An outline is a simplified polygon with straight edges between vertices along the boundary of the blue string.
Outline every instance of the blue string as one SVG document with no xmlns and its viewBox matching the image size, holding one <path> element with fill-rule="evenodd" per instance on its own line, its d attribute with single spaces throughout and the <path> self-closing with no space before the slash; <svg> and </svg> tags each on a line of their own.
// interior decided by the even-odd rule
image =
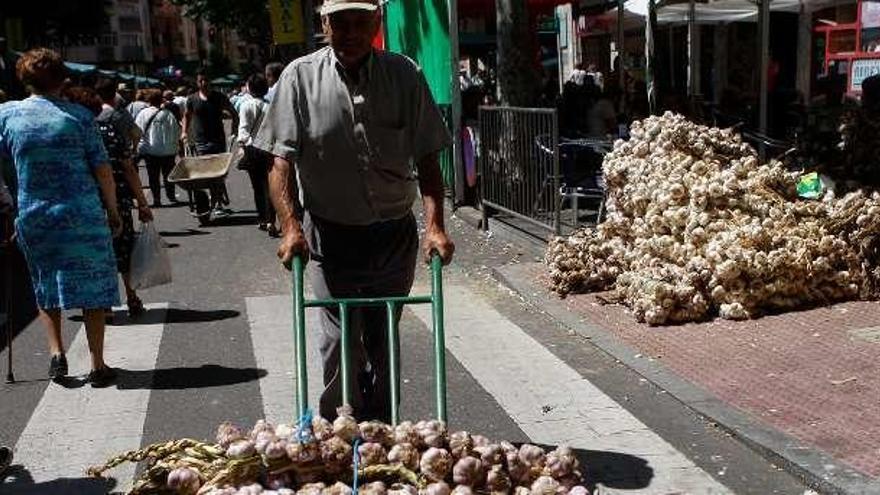
<svg viewBox="0 0 880 495">
<path fill-rule="evenodd" d="M 312 426 L 313 414 L 311 409 L 307 409 L 299 419 L 299 426 L 297 430 L 297 439 L 298 443 L 308 443 L 312 436 Z"/>
<path fill-rule="evenodd" d="M 359 473 L 359 459 L 358 448 L 361 442 L 361 438 L 355 438 L 353 442 L 353 474 L 352 495 L 358 495 Z"/>
</svg>

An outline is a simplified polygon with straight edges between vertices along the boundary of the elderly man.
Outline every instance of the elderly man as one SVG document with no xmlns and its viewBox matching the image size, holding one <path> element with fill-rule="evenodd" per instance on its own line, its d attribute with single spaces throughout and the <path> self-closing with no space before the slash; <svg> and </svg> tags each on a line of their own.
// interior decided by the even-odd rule
<svg viewBox="0 0 880 495">
<path fill-rule="evenodd" d="M 437 154 L 450 145 L 450 137 L 421 70 L 407 57 L 373 49 L 371 43 L 381 26 L 378 0 L 325 0 L 321 10 L 323 28 L 331 46 L 294 61 L 284 70 L 255 145 L 275 156 L 270 175 L 270 189 L 284 234 L 278 250 L 279 259 L 288 267 L 293 256 L 310 256 L 309 276 L 316 297 L 374 297 L 407 295 L 411 289 L 418 255 L 418 233 L 412 207 L 419 188 L 423 200 L 426 228 L 422 249 L 425 260 L 435 251 L 449 264 L 455 247 L 445 231 L 443 211 L 443 187 Z M 389 375 L 384 308 L 354 309 L 351 314 L 353 350 L 352 403 L 357 418 L 390 419 Z M 328 309 L 321 316 L 320 346 L 323 359 L 325 389 L 320 402 L 320 414 L 332 419 L 341 401 L 339 371 L 339 313 Z"/>
</svg>

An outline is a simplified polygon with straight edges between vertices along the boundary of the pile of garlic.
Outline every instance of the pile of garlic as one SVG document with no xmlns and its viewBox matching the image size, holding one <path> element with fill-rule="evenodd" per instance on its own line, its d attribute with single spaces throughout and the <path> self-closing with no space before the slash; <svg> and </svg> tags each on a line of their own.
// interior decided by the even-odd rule
<svg viewBox="0 0 880 495">
<path fill-rule="evenodd" d="M 670 113 L 633 123 L 630 141 L 618 141 L 603 163 L 607 190 L 607 219 L 595 229 L 583 229 L 566 238 L 552 240 L 545 258 L 550 268 L 552 289 L 564 297 L 568 293 L 613 290 L 639 321 L 655 325 L 705 320 L 717 315 L 727 319 L 748 319 L 767 313 L 861 298 L 876 298 L 880 275 L 877 252 L 880 229 L 880 193 L 853 192 L 839 199 L 828 193 L 821 201 L 799 200 L 796 193 L 798 174 L 787 172 L 779 162 L 761 163 L 754 150 L 733 131 L 696 125 L 679 115 Z"/>
<path fill-rule="evenodd" d="M 375 421 L 358 423 L 349 414 L 341 414 L 333 423 L 316 416 L 303 429 L 287 425 L 274 426 L 261 420 L 248 432 L 228 422 L 219 427 L 215 445 L 206 445 L 187 439 L 152 446 L 118 456 L 104 466 L 89 469 L 91 475 L 98 476 L 124 462 L 149 461 L 149 465 L 130 493 L 175 493 L 186 495 L 353 495 L 355 457 L 358 463 L 358 493 L 365 495 L 472 495 L 478 493 L 530 495 L 589 495 L 588 490 L 581 485 L 583 478 L 578 460 L 570 448 L 560 447 L 549 453 L 531 443 L 517 447 L 508 442 L 492 443 L 485 437 L 462 431 L 449 433 L 444 423 L 437 421 L 403 422 L 395 427 Z"/>
</svg>

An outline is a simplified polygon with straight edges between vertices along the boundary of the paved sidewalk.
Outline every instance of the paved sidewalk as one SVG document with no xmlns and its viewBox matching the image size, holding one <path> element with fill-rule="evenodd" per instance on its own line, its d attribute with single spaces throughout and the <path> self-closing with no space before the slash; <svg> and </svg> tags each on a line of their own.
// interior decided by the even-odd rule
<svg viewBox="0 0 880 495">
<path fill-rule="evenodd" d="M 620 305 L 604 305 L 595 295 L 575 295 L 563 300 L 549 293 L 545 266 L 537 262 L 502 267 L 495 272 L 520 294 L 624 362 L 667 389 L 670 393 L 784 464 L 828 493 L 880 493 L 880 304 L 859 302 L 768 317 L 746 322 L 717 321 L 668 327 L 651 327 L 639 323 Z"/>
</svg>

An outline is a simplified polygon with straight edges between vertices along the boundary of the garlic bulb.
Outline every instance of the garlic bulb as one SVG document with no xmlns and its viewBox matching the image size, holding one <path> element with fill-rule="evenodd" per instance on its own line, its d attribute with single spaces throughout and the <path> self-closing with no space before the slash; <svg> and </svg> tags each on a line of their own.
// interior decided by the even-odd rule
<svg viewBox="0 0 880 495">
<path fill-rule="evenodd" d="M 430 447 L 421 457 L 419 466 L 422 473 L 429 479 L 435 481 L 443 481 L 449 474 L 452 467 L 452 457 L 447 450 L 434 447 Z"/>
<path fill-rule="evenodd" d="M 576 471 L 579 467 L 579 462 L 574 453 L 569 447 L 561 446 L 554 451 L 547 454 L 545 462 L 544 474 L 552 477 L 556 479 L 560 479 L 570 475 Z"/>
<path fill-rule="evenodd" d="M 388 454 L 388 462 L 393 465 L 397 464 L 402 465 L 408 469 L 414 471 L 418 469 L 420 459 L 420 455 L 417 449 L 412 444 L 406 443 L 398 443 L 392 447 Z"/>
<path fill-rule="evenodd" d="M 486 475 L 485 487 L 491 492 L 499 492 L 508 493 L 511 486 L 511 480 L 509 476 L 505 471 L 502 465 L 493 465 Z"/>
<path fill-rule="evenodd" d="M 458 485 L 464 485 L 473 487 L 482 480 L 482 464 L 479 459 L 469 456 L 465 456 L 456 462 L 453 468 L 453 481 Z"/>
<path fill-rule="evenodd" d="M 325 441 L 334 435 L 334 428 L 332 423 L 325 419 L 319 416 L 313 417 L 312 424 L 311 423 L 313 433 L 318 441 Z"/>
<path fill-rule="evenodd" d="M 333 485 L 329 487 L 322 490 L 322 495 L 352 495 L 352 488 L 342 482 L 338 482 Z"/>
<path fill-rule="evenodd" d="M 591 495 L 589 491 L 584 486 L 578 485 L 579 486 L 575 486 L 569 490 L 568 495 Z"/>
<path fill-rule="evenodd" d="M 277 438 L 273 431 L 264 430 L 259 432 L 253 442 L 255 447 L 256 452 L 260 454 L 264 454 L 269 444 L 277 440 Z"/>
<path fill-rule="evenodd" d="M 418 447 L 431 447 L 440 448 L 444 447 L 447 442 L 447 432 L 446 427 L 442 422 L 435 420 L 419 421 L 415 426 L 416 431 L 420 439 Z"/>
<path fill-rule="evenodd" d="M 477 447 L 473 450 L 480 456 L 480 459 L 484 465 L 490 465 L 501 464 L 504 460 L 504 451 L 500 445 L 496 444 L 488 444 L 488 445 Z"/>
<path fill-rule="evenodd" d="M 548 476 L 541 476 L 533 482 L 530 488 L 532 495 L 556 495 L 560 485 L 558 481 Z"/>
<path fill-rule="evenodd" d="M 424 490 L 420 492 L 420 495 L 451 495 L 451 490 L 448 484 L 441 481 L 439 482 L 430 483 Z"/>
<path fill-rule="evenodd" d="M 387 488 L 385 484 L 381 481 L 377 481 L 375 482 L 369 483 L 359 488 L 359 494 L 366 495 L 387 495 Z"/>
<path fill-rule="evenodd" d="M 333 434 L 341 439 L 350 444 L 359 433 L 359 429 L 358 424 L 352 416 L 345 414 L 341 414 L 333 421 Z"/>
<path fill-rule="evenodd" d="M 367 422 L 363 422 L 358 425 L 360 435 L 364 442 L 371 443 L 377 443 L 385 446 L 389 446 L 393 445 L 394 433 L 393 429 L 389 425 L 376 421 L 371 421 Z"/>
<path fill-rule="evenodd" d="M 294 463 L 301 464 L 307 464 L 321 458 L 321 450 L 319 444 L 316 442 L 304 443 L 293 442 L 287 444 L 287 455 Z"/>
<path fill-rule="evenodd" d="M 418 495 L 418 490 L 414 486 L 407 484 L 400 483 L 392 484 L 388 491 L 388 495 Z"/>
<path fill-rule="evenodd" d="M 265 432 L 271 433 L 273 435 L 275 434 L 275 430 L 274 426 L 266 421 L 261 419 L 257 421 L 257 422 L 250 432 L 250 439 L 255 440 L 260 433 Z"/>
<path fill-rule="evenodd" d="M 279 490 L 285 488 L 289 488 L 293 486 L 293 479 L 290 473 L 285 472 L 285 473 L 272 474 L 272 473 L 267 474 L 265 486 L 269 489 L 275 490 Z"/>
<path fill-rule="evenodd" d="M 449 435 L 449 451 L 456 460 L 461 458 L 470 454 L 473 448 L 473 440 L 470 434 L 465 431 L 458 431 Z"/>
<path fill-rule="evenodd" d="M 339 437 L 334 436 L 321 444 L 320 448 L 322 461 L 327 469 L 333 473 L 339 473 L 347 470 L 352 461 L 352 446 L 348 443 Z"/>
<path fill-rule="evenodd" d="M 187 467 L 183 467 L 172 470 L 168 475 L 166 485 L 169 489 L 174 490 L 178 493 L 184 495 L 193 495 L 199 490 L 201 483 L 199 473 L 195 469 Z"/>
<path fill-rule="evenodd" d="M 263 454 L 267 459 L 272 460 L 281 459 L 287 455 L 287 441 L 281 440 L 276 439 L 268 444 L 263 452 Z"/>
<path fill-rule="evenodd" d="M 779 162 L 760 163 L 754 150 L 732 131 L 699 126 L 678 115 L 669 113 L 633 123 L 630 142 L 618 141 L 602 166 L 607 190 L 607 217 L 599 227 L 580 229 L 568 237 L 553 239 L 546 253 L 553 291 L 563 294 L 613 289 L 638 320 L 653 325 L 701 321 L 717 315 L 729 319 L 751 319 L 766 313 L 860 298 L 875 299 L 880 295 L 880 263 L 869 246 L 880 246 L 880 198 L 857 191 L 839 197 L 829 194 L 820 201 L 804 201 L 797 197 L 798 174 L 789 173 Z"/>
<path fill-rule="evenodd" d="M 254 483 L 240 487 L 236 493 L 239 495 L 259 495 L 263 493 L 263 487 L 257 483 Z"/>
<path fill-rule="evenodd" d="M 254 442 L 250 440 L 236 440 L 226 449 L 226 456 L 232 459 L 243 459 L 255 455 L 256 453 Z"/>
<path fill-rule="evenodd" d="M 225 422 L 218 426 L 218 430 L 216 436 L 216 441 L 219 446 L 224 449 L 228 448 L 231 443 L 237 440 L 245 439 L 245 432 L 238 426 L 230 422 Z"/>
<path fill-rule="evenodd" d="M 420 438 L 413 423 L 409 421 L 403 421 L 394 428 L 394 444 L 409 444 L 415 446 L 420 443 Z"/>
<path fill-rule="evenodd" d="M 474 492 L 472 488 L 466 485 L 459 485 L 452 490 L 451 495 L 474 495 Z"/>
<path fill-rule="evenodd" d="M 388 460 L 387 454 L 385 448 L 379 443 L 365 443 L 358 446 L 358 453 L 360 457 L 360 465 L 365 467 L 382 464 L 386 464 Z"/>
<path fill-rule="evenodd" d="M 321 482 L 314 483 L 308 483 L 304 485 L 297 491 L 297 495 L 322 495 L 322 491 L 326 488 L 325 484 Z"/>
</svg>

